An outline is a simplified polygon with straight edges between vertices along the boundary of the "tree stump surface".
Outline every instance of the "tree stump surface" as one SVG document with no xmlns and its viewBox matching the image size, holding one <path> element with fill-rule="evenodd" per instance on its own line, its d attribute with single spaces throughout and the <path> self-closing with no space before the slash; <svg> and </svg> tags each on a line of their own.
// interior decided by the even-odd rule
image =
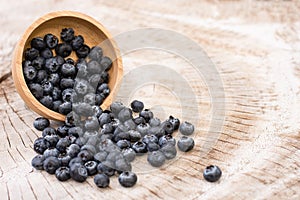
<svg viewBox="0 0 300 200">
<path fill-rule="evenodd" d="M 1 33 L 0 42 L 0 111 L 1 115 L 0 132 L 0 191 L 1 199 L 174 199 L 300 199 L 300 120 L 299 116 L 300 104 L 300 4 L 296 1 L 256 1 L 252 0 L 238 1 L 183 1 L 177 0 L 167 3 L 156 0 L 152 1 L 134 1 L 126 3 L 122 1 L 38 1 L 27 0 L 6 2 L 2 0 L 0 4 L 1 9 L 0 16 Z M 10 72 L 12 54 L 15 44 L 25 30 L 34 20 L 48 12 L 58 10 L 73 10 L 85 13 L 97 19 L 114 35 L 139 28 L 152 27 L 167 29 L 181 33 L 199 44 L 205 51 L 218 70 L 221 77 L 225 93 L 224 122 L 216 141 L 211 140 L 209 129 L 211 117 L 211 98 L 206 83 L 194 75 L 192 67 L 186 62 L 169 53 L 150 50 L 133 52 L 123 58 L 125 74 L 142 65 L 149 64 L 162 64 L 171 67 L 191 83 L 191 88 L 195 91 L 197 104 L 181 107 L 177 96 L 172 94 L 172 90 L 154 83 L 144 86 L 133 92 L 130 98 L 140 98 L 149 107 L 154 107 L 154 112 L 160 117 L 167 117 L 171 114 L 180 118 L 183 110 L 191 111 L 197 107 L 200 116 L 194 137 L 196 144 L 195 149 L 188 153 L 179 153 L 178 158 L 157 169 L 152 168 L 147 164 L 146 156 L 138 158 L 133 164 L 133 169 L 138 175 L 138 182 L 134 188 L 124 188 L 119 185 L 116 177 L 112 178 L 109 189 L 100 189 L 95 186 L 91 177 L 84 183 L 78 183 L 74 181 L 58 182 L 54 176 L 35 170 L 31 166 L 31 160 L 36 154 L 32 149 L 33 141 L 42 134 L 34 129 L 32 123 L 38 115 L 27 108 L 17 93 Z M 207 183 L 202 176 L 202 171 L 208 164 L 216 164 L 222 169 L 223 175 L 218 183 Z M 211 148 L 207 153 L 202 144 L 211 141 Z M 117 96 L 120 100 L 128 97 Z"/>
</svg>

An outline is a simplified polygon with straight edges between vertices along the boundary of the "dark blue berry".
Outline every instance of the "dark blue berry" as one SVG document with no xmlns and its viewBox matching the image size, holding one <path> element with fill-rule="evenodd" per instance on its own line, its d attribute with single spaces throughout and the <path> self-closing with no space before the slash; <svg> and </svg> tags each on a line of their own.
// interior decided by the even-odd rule
<svg viewBox="0 0 300 200">
<path fill-rule="evenodd" d="M 99 84 L 99 86 L 97 88 L 96 93 L 99 94 L 103 93 L 106 89 L 109 89 L 109 87 L 107 83 L 101 83 L 103 84 Z M 125 106 L 123 109 L 126 108 Z M 128 107 L 127 109 L 129 109 Z"/>
<path fill-rule="evenodd" d="M 118 159 L 115 162 L 115 168 L 118 173 L 121 173 L 125 171 L 131 171 L 132 169 L 132 167 L 130 163 L 123 157 Z"/>
<path fill-rule="evenodd" d="M 120 140 L 115 144 L 121 149 L 127 148 L 131 146 L 131 143 L 127 140 L 126 140 L 122 139 L 124 140 Z"/>
<path fill-rule="evenodd" d="M 160 119 L 156 118 L 151 118 L 149 121 L 149 123 L 151 127 L 155 127 L 159 126 L 161 122 Z"/>
<path fill-rule="evenodd" d="M 133 119 L 136 125 L 138 125 L 142 123 L 146 123 L 145 119 L 142 117 L 137 117 Z"/>
<path fill-rule="evenodd" d="M 53 73 L 58 72 L 60 68 L 60 65 L 57 58 L 55 57 L 50 58 L 46 59 L 45 64 L 45 68 L 48 72 Z"/>
<path fill-rule="evenodd" d="M 62 138 L 67 136 L 68 134 L 68 130 L 69 132 L 70 127 L 65 125 L 62 125 L 57 128 L 57 133 L 61 138 L 62 136 Z"/>
<path fill-rule="evenodd" d="M 66 147 L 66 151 L 67 155 L 68 155 L 72 158 L 76 157 L 80 151 L 80 146 L 76 144 L 71 144 L 70 146 Z"/>
<path fill-rule="evenodd" d="M 153 113 L 148 109 L 144 109 L 146 110 L 142 110 L 139 114 L 139 116 L 144 118 L 146 121 L 147 122 L 149 122 L 150 119 L 153 118 Z"/>
<path fill-rule="evenodd" d="M 68 63 L 64 63 L 61 67 L 61 73 L 63 77 L 75 77 L 76 73 L 76 69 L 74 65 Z"/>
<path fill-rule="evenodd" d="M 58 159 L 62 167 L 63 166 L 69 166 L 69 162 L 71 161 L 71 157 L 70 156 L 65 154 L 66 153 L 61 153 L 60 155 L 59 153 Z"/>
<path fill-rule="evenodd" d="M 174 145 L 167 143 L 167 144 L 161 147 L 160 151 L 165 155 L 166 159 L 172 159 L 176 157 L 177 153 L 176 147 Z"/>
<path fill-rule="evenodd" d="M 104 124 L 107 124 L 111 122 L 112 120 L 111 116 L 109 115 L 111 114 L 106 113 L 102 113 L 98 119 L 100 127 L 103 127 Z"/>
<path fill-rule="evenodd" d="M 39 56 L 32 61 L 32 66 L 34 67 L 38 70 L 42 69 L 44 67 L 45 63 L 45 58 Z"/>
<path fill-rule="evenodd" d="M 54 108 L 53 107 L 53 98 L 50 96 L 48 95 L 43 97 L 39 100 L 40 102 L 40 103 L 44 105 L 46 107 L 50 109 Z"/>
<path fill-rule="evenodd" d="M 132 187 L 136 184 L 137 180 L 137 178 L 136 174 L 132 172 L 126 172 L 128 171 L 124 172 L 123 172 L 119 175 L 118 180 L 120 184 L 124 187 Z"/>
<path fill-rule="evenodd" d="M 75 61 L 71 58 L 67 58 L 65 61 L 65 63 L 72 64 L 70 65 L 75 65 Z"/>
<path fill-rule="evenodd" d="M 94 160 L 100 163 L 101 162 L 105 161 L 106 157 L 107 157 L 108 153 L 104 151 L 101 151 L 97 153 L 94 155 Z"/>
<path fill-rule="evenodd" d="M 52 135 L 56 135 L 57 134 L 55 129 L 51 127 L 47 127 L 43 129 L 45 130 L 42 131 L 42 136 L 45 137 L 48 135 L 48 136 Z"/>
<path fill-rule="evenodd" d="M 147 145 L 147 148 L 148 152 L 156 151 L 160 149 L 160 147 L 157 143 L 151 142 L 150 141 Z"/>
<path fill-rule="evenodd" d="M 51 73 L 48 78 L 48 81 L 52 83 L 54 86 L 58 86 L 60 82 L 60 75 L 57 73 Z"/>
<path fill-rule="evenodd" d="M 160 151 L 153 151 L 148 153 L 147 161 L 154 167 L 159 167 L 163 165 L 166 159 L 164 154 Z"/>
<path fill-rule="evenodd" d="M 89 59 L 94 60 L 100 63 L 101 60 L 103 55 L 103 51 L 101 47 L 97 46 L 93 46 L 95 47 L 92 47 L 88 56 Z"/>
<path fill-rule="evenodd" d="M 142 143 L 143 141 L 146 145 L 147 144 L 151 142 L 154 143 L 158 143 L 158 139 L 155 135 L 149 134 L 145 135 L 142 139 Z"/>
<path fill-rule="evenodd" d="M 109 176 L 108 176 L 105 174 L 97 174 L 94 178 L 94 183 L 95 183 L 97 187 L 101 188 L 105 188 L 109 186 L 110 182 Z"/>
<path fill-rule="evenodd" d="M 79 124 L 81 119 L 81 117 L 73 111 L 72 111 L 66 115 L 65 122 L 66 125 L 71 127 Z"/>
<path fill-rule="evenodd" d="M 136 100 L 135 100 L 131 102 L 131 107 L 134 113 L 135 112 L 140 112 L 144 109 L 144 105 L 143 102 Z"/>
<path fill-rule="evenodd" d="M 89 84 L 86 80 L 80 79 L 78 80 L 76 80 L 75 86 L 74 88 L 75 90 L 78 94 L 83 96 L 84 95 L 88 93 L 89 89 Z"/>
<path fill-rule="evenodd" d="M 56 47 L 58 43 L 58 39 L 55 35 L 51 34 L 47 34 L 44 36 L 44 40 L 48 48 L 52 49 Z"/>
<path fill-rule="evenodd" d="M 88 64 L 88 65 L 87 69 L 89 74 L 91 75 L 96 74 L 101 74 L 104 70 L 98 62 L 94 60 L 91 60 Z"/>
<path fill-rule="evenodd" d="M 57 87 L 53 87 L 52 94 L 53 101 L 55 101 L 60 100 L 62 96 L 60 95 L 62 94 L 61 90 Z"/>
<path fill-rule="evenodd" d="M 78 58 L 83 58 L 87 57 L 88 53 L 89 55 L 90 49 L 87 45 L 83 44 L 85 45 L 82 45 L 77 51 L 76 49 L 76 54 Z"/>
<path fill-rule="evenodd" d="M 45 159 L 43 155 L 37 155 L 32 159 L 31 164 L 34 168 L 38 170 L 42 170 L 44 169 L 43 167 L 43 163 Z"/>
<path fill-rule="evenodd" d="M 49 143 L 49 147 L 56 147 L 57 142 L 59 141 L 59 137 L 56 135 L 47 135 L 44 137 L 47 142 Z"/>
<path fill-rule="evenodd" d="M 165 132 L 165 134 L 172 134 L 174 131 L 174 127 L 172 123 L 168 121 L 164 121 L 160 126 Z"/>
<path fill-rule="evenodd" d="M 106 71 L 110 70 L 112 66 L 112 61 L 109 57 L 105 56 L 101 59 L 100 63 L 101 65 L 105 70 Z"/>
<path fill-rule="evenodd" d="M 127 162 L 131 162 L 135 159 L 136 155 L 135 151 L 131 148 L 127 148 L 122 150 L 122 154 L 127 161 Z"/>
<path fill-rule="evenodd" d="M 95 117 L 88 117 L 90 118 L 86 119 L 84 126 L 86 130 L 90 130 L 88 131 L 94 130 L 98 130 L 99 128 L 99 123 L 97 118 Z"/>
<path fill-rule="evenodd" d="M 37 49 L 33 48 L 28 48 L 27 50 L 26 48 L 24 55 L 25 55 L 25 59 L 31 61 L 33 60 L 39 56 L 39 51 Z"/>
<path fill-rule="evenodd" d="M 47 81 L 42 84 L 43 91 L 45 95 L 49 95 L 52 94 L 54 86 L 52 86 L 54 85 L 50 82 Z"/>
<path fill-rule="evenodd" d="M 74 163 L 74 164 L 70 166 L 70 175 L 72 179 L 78 182 L 83 182 L 87 179 L 88 175 L 88 174 L 87 170 L 85 166 L 79 163 Z"/>
<path fill-rule="evenodd" d="M 73 158 L 69 161 L 68 167 L 69 165 L 69 168 L 73 165 L 77 163 L 83 165 L 84 163 L 81 158 L 77 157 Z"/>
<path fill-rule="evenodd" d="M 44 50 L 42 49 L 46 48 L 46 44 L 43 39 L 44 38 L 38 37 L 37 38 L 33 38 L 31 41 L 31 47 L 32 47 L 38 50 Z"/>
<path fill-rule="evenodd" d="M 89 161 L 93 159 L 93 155 L 90 151 L 86 150 L 82 150 L 78 153 L 77 157 L 81 158 L 82 161 L 85 162 Z"/>
<path fill-rule="evenodd" d="M 189 136 L 187 135 L 189 135 L 193 134 L 194 130 L 194 125 L 190 123 L 185 121 L 186 122 L 184 122 L 179 126 L 179 130 L 181 134 Z"/>
<path fill-rule="evenodd" d="M 158 126 L 153 126 L 155 127 L 151 127 L 149 128 L 147 133 L 150 134 L 154 135 L 158 138 L 163 137 L 161 136 L 165 135 L 165 131 L 162 127 Z"/>
<path fill-rule="evenodd" d="M 75 93 L 74 89 L 70 88 L 66 88 L 68 89 L 64 89 L 62 93 L 62 99 L 63 101 L 67 101 L 71 102 Z"/>
<path fill-rule="evenodd" d="M 84 164 L 88 172 L 88 175 L 91 176 L 97 174 L 97 167 L 98 163 L 95 161 L 89 161 Z"/>
<path fill-rule="evenodd" d="M 179 149 L 180 150 L 184 152 L 187 152 L 193 149 L 194 145 L 194 141 L 193 139 L 186 136 L 183 136 L 178 140 L 177 145 Z"/>
<path fill-rule="evenodd" d="M 61 138 L 61 140 L 60 138 L 56 145 L 56 149 L 60 152 L 62 152 L 60 153 L 66 152 L 67 146 L 68 148 L 71 143 L 69 139 L 65 138 Z"/>
<path fill-rule="evenodd" d="M 84 38 L 80 35 L 77 36 L 76 35 L 72 41 L 71 40 L 71 45 L 73 50 L 78 50 L 84 43 Z"/>
<path fill-rule="evenodd" d="M 134 130 L 129 130 L 131 131 L 128 131 L 130 139 L 129 141 L 132 142 L 136 142 L 140 140 L 141 139 L 141 135 L 138 131 Z"/>
<path fill-rule="evenodd" d="M 135 142 L 132 146 L 131 148 L 138 154 L 136 155 L 141 155 L 145 153 L 147 153 L 147 146 L 144 142 L 138 141 L 139 142 Z"/>
<path fill-rule="evenodd" d="M 108 176 L 113 176 L 115 173 L 115 168 L 114 164 L 110 161 L 106 161 L 108 160 L 104 161 L 98 164 L 97 169 L 98 173 L 103 173 L 107 175 Z"/>
<path fill-rule="evenodd" d="M 28 67 L 24 67 L 23 70 L 24 76 L 27 81 L 33 81 L 37 76 L 37 70 L 32 66 L 26 66 Z"/>
<path fill-rule="evenodd" d="M 161 146 L 163 146 L 167 144 L 168 143 L 169 143 L 175 146 L 176 145 L 176 141 L 175 138 L 171 137 L 173 136 L 169 134 L 165 135 L 163 135 L 163 136 L 159 138 L 159 140 L 158 144 Z"/>
<path fill-rule="evenodd" d="M 118 117 L 118 119 L 122 122 L 124 122 L 130 119 L 132 119 L 132 110 L 128 108 L 124 108 L 119 112 Z"/>
<path fill-rule="evenodd" d="M 203 177 L 206 178 L 204 179 L 210 182 L 215 182 L 219 180 L 222 174 L 222 172 L 218 166 L 214 165 L 211 165 L 206 167 L 203 173 Z"/>
<path fill-rule="evenodd" d="M 177 118 L 172 117 L 174 116 L 169 116 L 169 117 L 168 121 L 173 125 L 173 129 L 174 131 L 178 129 L 180 125 L 180 120 Z"/>
<path fill-rule="evenodd" d="M 65 102 L 61 104 L 58 109 L 59 113 L 64 114 L 62 115 L 67 115 L 68 113 L 72 111 L 72 103 L 70 102 Z"/>
<path fill-rule="evenodd" d="M 47 74 L 46 70 L 38 70 L 35 82 L 38 83 L 42 83 L 48 79 L 48 72 Z"/>
<path fill-rule="evenodd" d="M 60 85 L 61 89 L 72 88 L 74 87 L 75 83 L 74 79 L 70 78 L 62 78 L 60 82 Z"/>
<path fill-rule="evenodd" d="M 81 116 L 86 116 L 84 117 L 90 116 L 93 111 L 92 106 L 86 103 L 76 103 L 74 104 L 73 105 L 73 109 L 75 112 Z"/>
<path fill-rule="evenodd" d="M 147 134 L 149 129 L 150 129 L 150 125 L 147 123 L 143 123 L 139 124 L 136 128 L 136 129 L 139 133 L 140 131 L 141 136 L 143 137 Z"/>
<path fill-rule="evenodd" d="M 60 45 L 59 43 L 55 49 L 56 54 L 64 58 L 70 55 L 72 51 L 72 46 L 70 44 L 64 43 L 60 43 Z"/>
<path fill-rule="evenodd" d="M 83 136 L 83 129 L 81 127 L 77 126 L 75 127 L 71 127 L 68 131 L 68 135 L 71 135 L 77 137 L 77 138 Z"/>
<path fill-rule="evenodd" d="M 42 117 L 38 117 L 38 119 L 37 117 L 33 123 L 33 125 L 37 130 L 42 131 L 50 125 L 50 121 L 46 118 Z"/>
<path fill-rule="evenodd" d="M 42 58 L 43 57 L 44 59 L 48 59 L 53 57 L 53 55 L 52 51 L 48 48 L 47 48 L 43 50 L 42 50 L 40 54 Z"/>
<path fill-rule="evenodd" d="M 88 93 L 84 96 L 83 101 L 84 102 L 91 105 L 91 106 L 95 105 L 95 94 L 93 93 Z"/>
<path fill-rule="evenodd" d="M 49 147 L 49 143 L 43 138 L 37 138 L 34 142 L 34 149 L 37 153 L 42 154 L 43 154 L 45 150 Z"/>
<path fill-rule="evenodd" d="M 50 147 L 52 148 L 49 148 L 44 151 L 43 155 L 45 159 L 51 156 L 56 157 L 58 157 L 59 153 L 59 152 L 56 148 Z"/>
<path fill-rule="evenodd" d="M 61 39 L 66 42 L 70 42 L 74 39 L 75 35 L 74 37 L 74 32 L 73 28 L 66 28 L 62 29 L 62 30 L 60 34 Z"/>
<path fill-rule="evenodd" d="M 51 157 L 46 158 L 44 161 L 43 167 L 45 171 L 49 173 L 50 174 L 55 174 L 55 171 L 60 167 L 60 163 L 57 157 L 49 156 Z"/>
<path fill-rule="evenodd" d="M 59 167 L 55 172 L 55 174 L 56 178 L 60 181 L 66 181 L 71 178 L 70 173 L 70 169 L 68 167 L 62 166 L 64 167 Z"/>
</svg>

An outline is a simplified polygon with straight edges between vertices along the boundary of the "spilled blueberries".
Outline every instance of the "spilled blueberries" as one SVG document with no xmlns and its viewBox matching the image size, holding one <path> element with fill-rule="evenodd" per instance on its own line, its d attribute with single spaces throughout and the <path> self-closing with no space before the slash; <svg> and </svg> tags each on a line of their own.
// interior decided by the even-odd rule
<svg viewBox="0 0 300 200">
<path fill-rule="evenodd" d="M 75 36 L 73 28 L 65 28 L 61 30 L 60 39 L 56 36 L 50 33 L 46 34 L 43 38 L 39 37 L 33 38 L 30 43 L 31 47 L 25 50 L 24 55 L 25 60 L 22 63 L 24 77 L 28 87 L 32 94 L 41 104 L 54 111 L 65 115 L 72 111 L 72 106 L 78 106 L 82 101 L 87 104 L 99 106 L 110 93 L 108 85 L 109 77 L 108 71 L 112 68 L 112 60 L 108 57 L 103 55 L 102 47 L 96 46 L 91 48 L 84 43 L 84 37 L 80 35 Z M 76 61 L 69 57 L 73 51 L 78 58 Z"/>
<path fill-rule="evenodd" d="M 65 181 L 71 178 L 78 182 L 84 182 L 90 176 L 94 176 L 94 181 L 97 186 L 101 188 L 108 187 L 110 182 L 110 177 L 118 174 L 118 180 L 121 185 L 125 187 L 131 187 L 135 185 L 138 179 L 137 175 L 133 172 L 131 163 L 135 160 L 136 156 L 140 156 L 147 155 L 147 159 L 149 164 L 154 167 L 160 167 L 168 160 L 176 157 L 177 153 L 176 143 L 179 150 L 186 152 L 192 150 L 194 146 L 194 141 L 191 137 L 183 136 L 177 143 L 172 134 L 178 129 L 184 132 L 191 132 L 191 125 L 185 126 L 186 122 L 181 125 L 179 119 L 171 116 L 166 120 L 162 121 L 154 116 L 151 110 L 144 108 L 144 104 L 140 101 L 135 100 L 131 103 L 131 107 L 127 107 L 120 102 L 115 102 L 111 104 L 109 109 L 103 110 L 98 106 L 90 106 L 86 105 L 67 113 L 65 122 L 56 128 L 52 128 L 48 119 L 41 117 L 36 118 L 33 124 L 36 129 L 42 132 L 42 137 L 37 138 L 34 143 L 34 149 L 38 154 L 32 160 L 32 166 L 39 170 L 44 170 L 50 174 L 55 174 L 56 178 L 61 181 Z"/>
</svg>

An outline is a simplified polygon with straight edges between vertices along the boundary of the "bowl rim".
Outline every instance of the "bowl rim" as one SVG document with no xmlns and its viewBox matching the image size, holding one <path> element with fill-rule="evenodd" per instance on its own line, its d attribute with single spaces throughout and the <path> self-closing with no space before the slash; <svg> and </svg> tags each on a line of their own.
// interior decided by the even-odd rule
<svg viewBox="0 0 300 200">
<path fill-rule="evenodd" d="M 26 42 L 31 34 L 36 29 L 42 24 L 46 22 L 55 18 L 62 17 L 72 17 L 81 19 L 90 23 L 97 27 L 106 36 L 110 43 L 113 48 L 114 53 L 116 57 L 114 61 L 116 64 L 117 69 L 116 78 L 116 82 L 110 90 L 110 94 L 108 95 L 100 106 L 102 109 L 106 109 L 111 104 L 113 99 L 116 94 L 113 94 L 118 90 L 122 77 L 123 73 L 123 69 L 122 60 L 120 55 L 120 51 L 115 41 L 112 36 L 104 26 L 99 22 L 93 18 L 83 13 L 75 11 L 54 11 L 46 14 L 40 17 L 36 20 L 29 26 L 21 37 L 14 51 L 12 66 L 12 75 L 15 85 L 17 91 L 28 107 L 40 115 L 47 118 L 60 121 L 65 121 L 65 115 L 61 114 L 50 109 L 46 107 L 42 104 L 33 96 L 26 83 L 23 73 L 22 64 L 23 54 L 25 47 Z"/>
</svg>

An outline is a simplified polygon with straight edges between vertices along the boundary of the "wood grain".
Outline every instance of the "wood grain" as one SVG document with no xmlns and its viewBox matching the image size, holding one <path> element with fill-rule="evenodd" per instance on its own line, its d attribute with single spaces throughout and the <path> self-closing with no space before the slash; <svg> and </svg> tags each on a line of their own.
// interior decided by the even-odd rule
<svg viewBox="0 0 300 200">
<path fill-rule="evenodd" d="M 7 29 L 1 29 L 0 48 L 0 74 L 1 78 L 0 101 L 1 122 L 0 127 L 0 154 L 2 161 L 0 165 L 0 189 L 1 199 L 122 199 L 126 197 L 132 199 L 300 199 L 300 133 L 299 129 L 300 91 L 299 55 L 300 47 L 300 12 L 300 5 L 298 1 L 186 1 L 176 0 L 164 5 L 158 0 L 153 1 L 134 1 L 127 3 L 120 1 L 89 1 L 84 3 L 75 1 L 50 1 L 37 3 L 33 1 L 1 2 L 1 16 L 0 25 Z M 38 115 L 27 108 L 22 100 L 16 92 L 12 79 L 8 74 L 11 61 L 11 53 L 17 39 L 34 20 L 47 12 L 67 8 L 86 13 L 100 21 L 114 35 L 141 27 L 155 27 L 173 30 L 184 34 L 200 44 L 217 67 L 222 79 L 226 97 L 225 122 L 219 138 L 211 150 L 204 156 L 199 156 L 204 151 L 201 144 L 209 139 L 210 108 L 209 92 L 202 80 L 196 80 L 189 65 L 169 54 L 151 51 L 141 51 L 123 57 L 125 74 L 143 64 L 155 64 L 164 61 L 164 65 L 172 66 L 184 76 L 194 81 L 193 87 L 194 91 L 203 91 L 197 95 L 197 105 L 202 118 L 198 124 L 195 139 L 196 149 L 159 169 L 154 169 L 145 164 L 145 158 L 139 158 L 132 167 L 138 172 L 139 182 L 134 188 L 126 189 L 118 185 L 116 177 L 112 179 L 110 188 L 103 190 L 96 188 L 91 178 L 83 184 L 70 181 L 63 183 L 56 181 L 55 177 L 32 169 L 30 163 L 33 156 L 32 141 L 41 134 L 32 128 L 32 122 Z M 142 98 L 149 107 L 159 105 L 155 113 L 163 117 L 168 114 L 180 117 L 181 109 L 175 96 L 164 88 L 150 84 L 134 92 L 130 98 Z M 204 167 L 209 164 L 217 164 L 223 169 L 223 176 L 217 184 L 211 184 L 204 181 L 201 174 Z"/>
</svg>

